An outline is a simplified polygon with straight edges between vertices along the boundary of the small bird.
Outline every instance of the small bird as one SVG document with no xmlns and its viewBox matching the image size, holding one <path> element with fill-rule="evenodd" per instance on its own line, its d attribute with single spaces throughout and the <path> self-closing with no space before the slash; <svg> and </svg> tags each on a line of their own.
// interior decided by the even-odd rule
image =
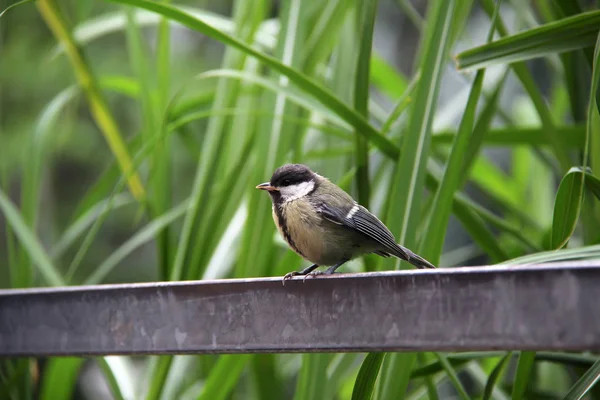
<svg viewBox="0 0 600 400">
<path fill-rule="evenodd" d="M 322 272 L 314 271 L 318 266 L 330 266 L 323 274 L 332 274 L 342 265 L 348 261 L 364 254 L 374 253 L 384 257 L 395 256 L 410 263 L 418 268 L 435 268 L 435 266 L 410 250 L 396 243 L 394 236 L 386 226 L 374 215 L 358 203 L 346 192 L 326 178 L 314 172 L 304 164 L 287 164 L 278 168 L 273 174 L 270 181 L 257 185 L 256 188 L 267 191 L 271 197 L 273 219 L 280 233 L 292 250 L 314 264 L 302 270 L 290 272 L 284 276 L 283 280 L 299 275 L 317 275 Z"/>
</svg>

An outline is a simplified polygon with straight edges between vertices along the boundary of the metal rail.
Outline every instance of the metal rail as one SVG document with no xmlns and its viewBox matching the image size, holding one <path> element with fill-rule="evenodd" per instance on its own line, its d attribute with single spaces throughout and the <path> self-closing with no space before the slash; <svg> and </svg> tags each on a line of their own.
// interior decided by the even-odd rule
<svg viewBox="0 0 600 400">
<path fill-rule="evenodd" d="M 498 350 L 600 350 L 600 260 L 593 262 L 523 266 L 476 267 L 353 274 L 339 274 L 306 279 L 296 278 L 282 285 L 281 278 L 268 278 L 109 285 L 0 291 L 0 356 L 95 355 L 130 354 L 294 352 L 348 352 L 424 350 L 455 351 Z"/>
</svg>

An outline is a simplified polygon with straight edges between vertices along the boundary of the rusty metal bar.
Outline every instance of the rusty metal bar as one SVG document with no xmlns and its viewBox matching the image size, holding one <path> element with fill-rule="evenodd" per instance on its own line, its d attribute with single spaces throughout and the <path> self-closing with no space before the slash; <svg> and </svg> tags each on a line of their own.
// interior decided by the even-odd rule
<svg viewBox="0 0 600 400">
<path fill-rule="evenodd" d="M 284 287 L 279 277 L 268 278 L 109 285 L 0 291 L 0 356 L 95 355 L 130 354 L 294 352 L 430 351 L 521 350 L 600 350 L 600 261 L 521 266 L 475 267 L 336 275 L 288 281 Z"/>
</svg>

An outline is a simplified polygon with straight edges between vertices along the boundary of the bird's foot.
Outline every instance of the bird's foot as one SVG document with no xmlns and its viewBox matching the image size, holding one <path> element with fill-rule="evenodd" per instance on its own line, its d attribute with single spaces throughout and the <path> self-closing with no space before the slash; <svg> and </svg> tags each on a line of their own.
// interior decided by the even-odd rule
<svg viewBox="0 0 600 400">
<path fill-rule="evenodd" d="M 286 274 L 285 274 L 282 280 L 282 284 L 285 286 L 285 281 L 291 279 L 292 277 L 301 275 L 301 272 L 297 271 L 292 271 Z"/>
<path fill-rule="evenodd" d="M 316 277 L 317 275 L 321 275 L 325 274 L 325 272 L 316 270 L 318 271 L 313 271 L 309 273 L 306 274 L 303 279 L 303 283 L 304 283 L 306 279 L 310 276 L 311 277 Z"/>
<path fill-rule="evenodd" d="M 282 283 L 285 287 L 285 281 L 295 276 L 299 276 L 304 275 L 305 277 L 303 280 L 303 283 L 305 279 L 307 275 L 311 274 L 318 266 L 317 264 L 312 264 L 312 265 L 306 268 L 301 271 L 293 271 L 288 273 L 284 276 L 282 280 Z"/>
</svg>

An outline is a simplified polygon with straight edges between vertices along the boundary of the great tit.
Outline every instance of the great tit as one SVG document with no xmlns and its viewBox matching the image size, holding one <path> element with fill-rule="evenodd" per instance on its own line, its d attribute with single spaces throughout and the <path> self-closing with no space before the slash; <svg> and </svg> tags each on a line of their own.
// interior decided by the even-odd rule
<svg viewBox="0 0 600 400">
<path fill-rule="evenodd" d="M 303 164 L 287 164 L 278 168 L 273 174 L 270 181 L 257 185 L 256 188 L 267 191 L 272 199 L 272 215 L 279 232 L 293 251 L 314 264 L 302 270 L 290 272 L 284 276 L 284 280 L 299 275 L 316 275 L 322 273 L 314 270 L 320 266 L 330 266 L 323 274 L 332 274 L 342 265 L 350 260 L 367 253 L 374 253 L 384 257 L 395 256 L 410 263 L 418 268 L 435 268 L 435 266 L 410 250 L 396 243 L 394 236 L 381 221 L 364 207 L 358 204 L 352 197 L 339 187 Z"/>
</svg>

